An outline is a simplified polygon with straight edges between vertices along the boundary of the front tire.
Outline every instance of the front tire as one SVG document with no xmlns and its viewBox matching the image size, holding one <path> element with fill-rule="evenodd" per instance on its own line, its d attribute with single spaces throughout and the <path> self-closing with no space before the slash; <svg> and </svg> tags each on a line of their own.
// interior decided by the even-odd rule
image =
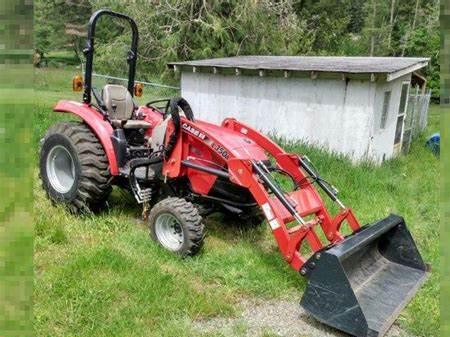
<svg viewBox="0 0 450 337">
<path fill-rule="evenodd" d="M 40 152 L 40 175 L 43 187 L 49 197 L 53 202 L 66 205 L 71 212 L 96 211 L 103 206 L 111 191 L 111 176 L 109 170 L 109 163 L 103 148 L 99 141 L 87 125 L 81 122 L 59 122 L 51 127 L 45 135 Z"/>
<path fill-rule="evenodd" d="M 190 256 L 194 255 L 201 249 L 204 238 L 204 225 L 197 209 L 193 204 L 181 198 L 169 197 L 159 202 L 151 209 L 148 220 L 151 237 L 162 246 L 166 249 L 182 256 Z"/>
</svg>

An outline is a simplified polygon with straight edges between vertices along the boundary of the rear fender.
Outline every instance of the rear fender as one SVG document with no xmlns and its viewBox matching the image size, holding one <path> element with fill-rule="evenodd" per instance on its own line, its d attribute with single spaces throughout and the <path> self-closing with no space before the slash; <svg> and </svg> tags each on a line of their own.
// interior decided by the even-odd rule
<svg viewBox="0 0 450 337">
<path fill-rule="evenodd" d="M 119 171 L 111 137 L 113 130 L 112 126 L 107 122 L 99 112 L 88 105 L 88 104 L 72 101 L 60 100 L 53 109 L 56 112 L 67 113 L 71 113 L 79 117 L 87 124 L 97 137 L 102 145 L 107 156 L 109 163 L 111 175 L 115 176 L 119 174 Z"/>
</svg>

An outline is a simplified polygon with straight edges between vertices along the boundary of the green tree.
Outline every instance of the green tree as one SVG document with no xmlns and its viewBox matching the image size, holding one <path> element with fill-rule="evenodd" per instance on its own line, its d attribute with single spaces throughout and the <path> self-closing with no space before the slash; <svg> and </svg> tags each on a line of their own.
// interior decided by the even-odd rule
<svg viewBox="0 0 450 337">
<path fill-rule="evenodd" d="M 43 55 L 53 50 L 62 50 L 67 49 L 71 50 L 78 55 L 81 41 L 82 31 L 92 11 L 92 8 L 88 0 L 34 0 L 35 18 L 35 25 L 34 32 L 35 48 Z M 79 31 L 78 34 L 73 31 Z"/>
<path fill-rule="evenodd" d="M 279 0 L 172 0 L 152 2 L 104 0 L 35 0 L 35 46 L 43 53 L 53 50 L 72 49 L 79 52 L 81 38 L 67 33 L 70 24 L 74 28 L 84 25 L 93 10 L 105 7 L 128 14 L 136 20 L 139 26 L 140 38 L 138 69 L 141 78 L 152 78 L 155 74 L 165 76 L 171 75 L 165 64 L 170 61 L 255 54 L 260 55 L 363 55 L 386 56 L 426 56 L 431 58 L 430 66 L 424 71 L 435 94 L 439 94 L 439 0 Z M 96 53 L 96 70 L 124 76 L 126 69 L 125 55 L 129 46 L 130 32 L 125 23 L 101 19 L 98 26 Z"/>
</svg>

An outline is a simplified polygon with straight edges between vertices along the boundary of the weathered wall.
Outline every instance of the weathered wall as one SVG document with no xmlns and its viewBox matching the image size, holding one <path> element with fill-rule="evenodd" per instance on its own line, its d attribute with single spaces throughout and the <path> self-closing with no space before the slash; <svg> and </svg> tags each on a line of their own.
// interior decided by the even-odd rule
<svg viewBox="0 0 450 337">
<path fill-rule="evenodd" d="M 373 120 L 371 123 L 372 127 L 370 134 L 369 156 L 375 159 L 382 162 L 383 158 L 388 159 L 394 157 L 394 141 L 402 87 L 402 83 L 406 81 L 410 82 L 411 78 L 411 74 L 409 74 L 390 82 L 381 82 L 377 83 L 375 99 L 374 112 L 372 116 Z M 382 113 L 384 94 L 387 91 L 391 91 L 391 96 L 389 108 L 389 112 L 387 116 L 386 125 L 384 129 L 380 128 L 381 117 Z"/>
<path fill-rule="evenodd" d="M 266 133 L 273 133 L 291 139 L 299 139 L 323 146 L 337 152 L 347 154 L 356 160 L 367 157 L 370 149 L 370 136 L 373 132 L 375 93 L 378 87 L 375 82 L 356 80 L 345 81 L 337 79 L 281 78 L 272 77 L 228 76 L 213 74 L 183 72 L 181 82 L 182 94 L 190 103 L 196 116 L 201 119 L 219 123 L 226 117 L 234 117 Z M 372 152 L 376 151 L 377 147 L 373 147 Z"/>
</svg>

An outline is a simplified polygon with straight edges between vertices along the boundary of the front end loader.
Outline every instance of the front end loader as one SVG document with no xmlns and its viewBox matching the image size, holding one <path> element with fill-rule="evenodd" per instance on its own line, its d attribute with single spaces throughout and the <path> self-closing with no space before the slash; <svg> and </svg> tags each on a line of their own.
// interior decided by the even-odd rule
<svg viewBox="0 0 450 337">
<path fill-rule="evenodd" d="M 272 140 L 249 126 L 230 118 L 217 125 L 196 119 L 187 101 L 182 98 L 163 99 L 138 106 L 132 98 L 143 90 L 135 84 L 138 32 L 135 22 L 128 16 L 107 10 L 98 10 L 91 18 L 89 25 L 84 83 L 78 76 L 74 81 L 74 88 L 84 88 L 83 102 L 61 101 L 54 108 L 55 112 L 70 113 L 79 117 L 79 122 L 60 122 L 49 129 L 42 141 L 40 161 L 40 175 L 47 194 L 53 201 L 64 204 L 73 212 L 95 211 L 103 207 L 113 185 L 129 190 L 143 207 L 151 237 L 164 248 L 182 256 L 194 255 L 199 251 L 205 238 L 203 218 L 215 212 L 227 213 L 245 225 L 254 225 L 266 221 L 286 262 L 308 280 L 301 304 L 310 314 L 323 323 L 358 337 L 382 337 L 428 276 L 428 270 L 402 217 L 392 214 L 381 220 L 362 227 L 351 209 L 338 198 L 336 189 L 321 177 L 307 156 L 286 152 Z M 124 20 L 132 26 L 132 45 L 127 57 L 129 68 L 128 87 L 109 84 L 99 90 L 91 86 L 96 21 L 102 16 Z M 318 190 L 337 204 L 339 211 L 333 216 L 326 207 Z M 290 181 L 292 188 L 288 190 L 281 188 L 279 175 Z M 343 236 L 341 226 L 347 224 L 352 234 Z M 305 245 L 313 252 L 308 255 L 303 254 Z"/>
</svg>

